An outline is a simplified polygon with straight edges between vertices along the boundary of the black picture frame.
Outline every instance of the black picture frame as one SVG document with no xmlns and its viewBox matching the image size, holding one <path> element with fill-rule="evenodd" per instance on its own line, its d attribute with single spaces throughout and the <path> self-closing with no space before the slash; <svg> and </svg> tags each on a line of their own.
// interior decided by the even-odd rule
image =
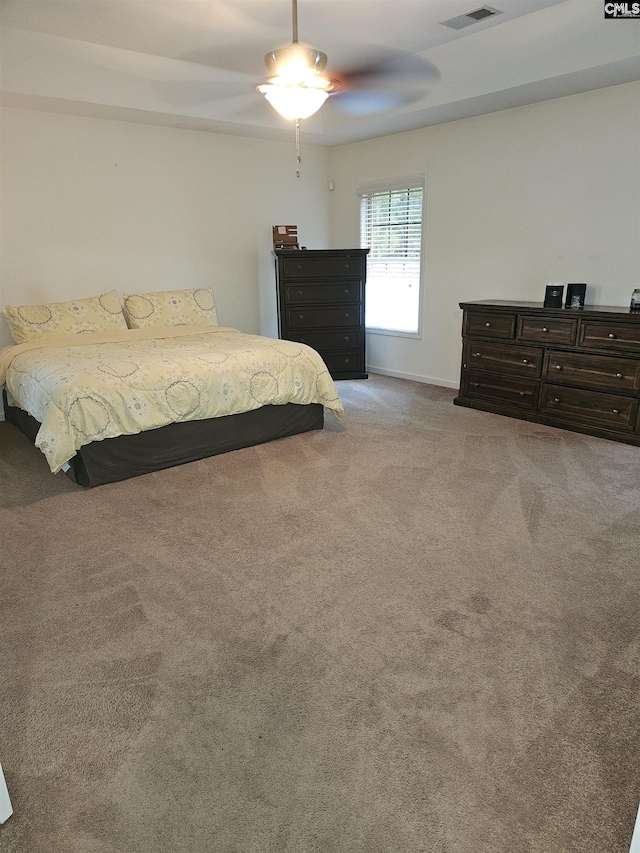
<svg viewBox="0 0 640 853">
<path fill-rule="evenodd" d="M 548 308 L 562 308 L 563 302 L 564 285 L 560 284 L 550 284 L 546 286 L 543 307 Z"/>
<path fill-rule="evenodd" d="M 565 305 L 566 308 L 579 307 L 584 307 L 585 304 L 586 290 L 587 285 L 583 283 L 569 283 L 567 286 L 567 291 Z M 579 301 L 579 305 L 577 306 L 573 305 L 574 297 L 578 297 Z"/>
</svg>

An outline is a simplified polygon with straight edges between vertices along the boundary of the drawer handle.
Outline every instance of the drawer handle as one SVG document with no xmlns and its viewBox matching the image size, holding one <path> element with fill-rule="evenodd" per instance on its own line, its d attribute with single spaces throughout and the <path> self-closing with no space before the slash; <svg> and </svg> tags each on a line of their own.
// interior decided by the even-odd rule
<svg viewBox="0 0 640 853">
<path fill-rule="evenodd" d="M 616 337 L 616 335 L 612 333 L 611 333 L 607 336 L 611 339 L 615 339 Z"/>
<path fill-rule="evenodd" d="M 479 387 L 479 383 L 478 382 L 474 382 L 473 384 L 472 382 L 472 387 L 476 387 L 475 388 Z"/>
<path fill-rule="evenodd" d="M 562 366 L 560 365 L 556 365 L 555 369 L 559 371 L 563 370 L 562 369 Z"/>
<path fill-rule="evenodd" d="M 559 403 L 561 402 L 560 398 L 555 397 L 553 400 L 554 403 Z"/>
<path fill-rule="evenodd" d="M 491 322 L 486 322 L 485 325 L 487 328 L 491 327 Z"/>
<path fill-rule="evenodd" d="M 299 314 L 299 319 L 304 319 L 304 315 L 303 314 Z"/>
<path fill-rule="evenodd" d="M 522 398 L 523 397 L 525 396 L 525 392 L 524 391 L 520 391 L 519 394 Z"/>
<path fill-rule="evenodd" d="M 344 317 L 348 319 L 350 316 L 351 315 L 347 312 L 345 312 L 344 315 Z"/>
<path fill-rule="evenodd" d="M 343 265 L 344 269 L 348 269 L 350 268 L 350 264 L 348 263 L 346 263 Z"/>
<path fill-rule="evenodd" d="M 550 331 L 548 327 L 543 327 L 542 330 L 544 333 L 548 333 Z"/>
<path fill-rule="evenodd" d="M 300 264 L 298 264 L 297 267 L 298 270 L 302 270 L 303 268 L 304 267 Z"/>
<path fill-rule="evenodd" d="M 529 360 L 528 359 L 524 359 L 522 360 L 524 364 L 529 364 Z"/>
<path fill-rule="evenodd" d="M 344 288 L 343 292 L 346 294 L 350 293 L 349 292 L 349 288 Z"/>
<path fill-rule="evenodd" d="M 623 378 L 623 374 L 621 373 L 617 373 L 616 376 L 616 378 L 621 379 Z"/>
<path fill-rule="evenodd" d="M 618 409 L 613 409 L 612 412 L 613 414 L 618 415 L 620 412 L 620 410 Z"/>
<path fill-rule="evenodd" d="M 343 340 L 348 342 L 350 340 L 350 336 L 349 335 L 345 335 L 343 338 Z"/>
<path fill-rule="evenodd" d="M 474 353 L 474 356 L 479 358 L 480 356 L 481 358 L 482 354 L 481 352 L 478 352 Z"/>
<path fill-rule="evenodd" d="M 301 290 L 299 290 L 297 291 L 298 295 L 303 295 L 303 291 Z"/>
<path fill-rule="evenodd" d="M 348 364 L 349 362 L 349 358 L 345 358 L 344 360 L 345 364 Z"/>
</svg>

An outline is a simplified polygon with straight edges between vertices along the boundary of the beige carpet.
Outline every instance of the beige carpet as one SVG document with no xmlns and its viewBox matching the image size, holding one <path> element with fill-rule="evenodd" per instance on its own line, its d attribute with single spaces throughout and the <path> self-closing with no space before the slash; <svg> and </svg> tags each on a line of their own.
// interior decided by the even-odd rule
<svg viewBox="0 0 640 853">
<path fill-rule="evenodd" d="M 378 376 L 339 385 L 348 412 L 343 426 L 328 415 L 326 429 L 89 491 L 49 474 L 42 457 L 11 425 L 0 423 L 0 636 L 1 712 L 0 752 L 16 813 L 0 830 L 3 853 L 565 853 L 627 853 L 640 791 L 640 449 L 452 406 L 453 391 Z"/>
</svg>

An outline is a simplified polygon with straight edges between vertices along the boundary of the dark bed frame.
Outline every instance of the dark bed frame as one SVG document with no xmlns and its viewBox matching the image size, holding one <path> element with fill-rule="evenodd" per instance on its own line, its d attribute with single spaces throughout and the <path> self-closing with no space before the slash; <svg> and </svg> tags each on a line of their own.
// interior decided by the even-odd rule
<svg viewBox="0 0 640 853">
<path fill-rule="evenodd" d="M 138 434 L 118 436 L 83 446 L 69 462 L 69 469 L 65 472 L 70 479 L 82 486 L 91 487 L 122 480 L 215 455 L 315 429 L 322 429 L 324 422 L 323 406 L 317 403 L 302 405 L 290 403 L 283 405 L 269 405 L 244 413 L 203 420 L 174 423 Z M 41 425 L 36 419 L 18 407 L 8 405 L 6 393 L 3 389 L 3 400 L 6 420 L 15 426 L 33 442 Z"/>
</svg>

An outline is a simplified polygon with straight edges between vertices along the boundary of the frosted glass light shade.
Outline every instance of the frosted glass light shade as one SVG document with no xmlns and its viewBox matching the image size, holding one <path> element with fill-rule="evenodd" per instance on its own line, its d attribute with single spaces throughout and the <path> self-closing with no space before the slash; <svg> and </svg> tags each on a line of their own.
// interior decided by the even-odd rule
<svg viewBox="0 0 640 853">
<path fill-rule="evenodd" d="M 328 92 L 315 88 L 310 88 L 300 85 L 290 85 L 264 84 L 257 88 L 265 97 L 278 113 L 286 119 L 295 121 L 305 119 L 316 113 L 328 98 Z"/>
</svg>

